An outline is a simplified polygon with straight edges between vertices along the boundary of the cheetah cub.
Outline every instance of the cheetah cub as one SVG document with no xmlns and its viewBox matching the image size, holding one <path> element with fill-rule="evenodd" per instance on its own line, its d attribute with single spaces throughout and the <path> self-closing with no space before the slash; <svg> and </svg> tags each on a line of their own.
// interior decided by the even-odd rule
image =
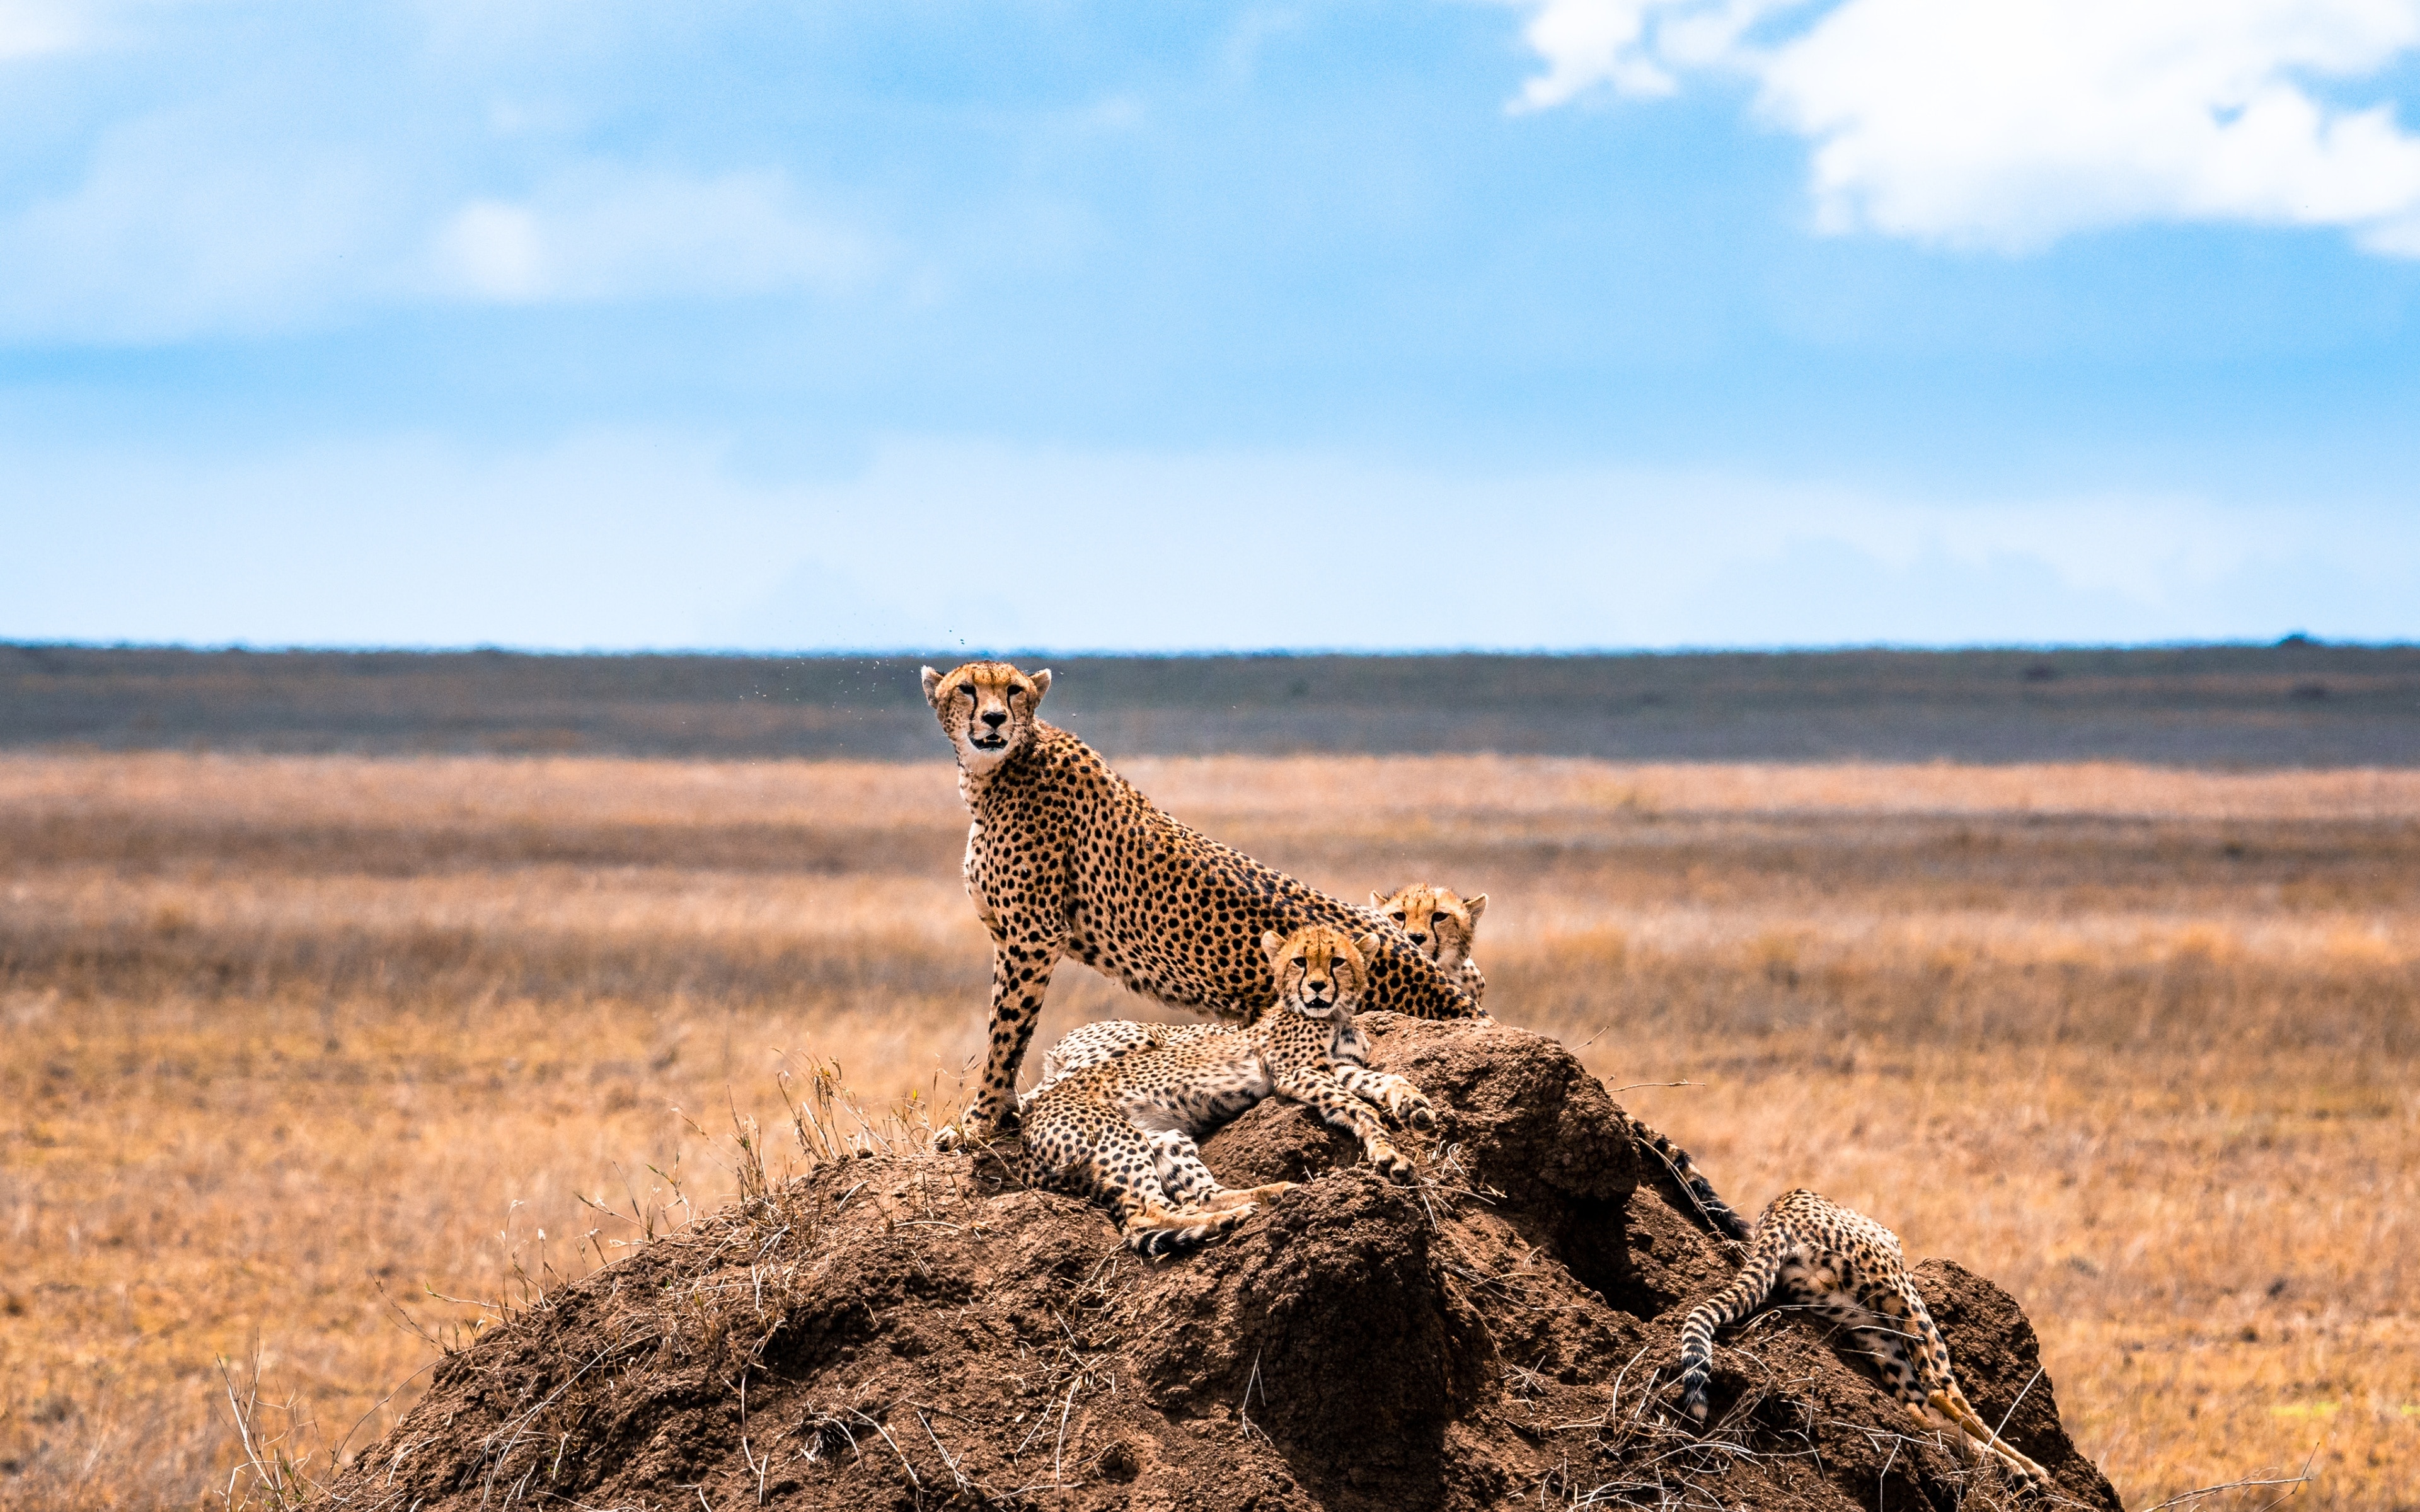
<svg viewBox="0 0 2420 1512">
<path fill-rule="evenodd" d="M 1093 1064 L 1064 1070 L 1023 1101 L 1028 1167 L 1036 1182 L 1107 1200 L 1129 1246 L 1145 1255 L 1163 1255 L 1232 1230 L 1262 1201 L 1291 1188 L 1288 1181 L 1234 1191 L 1221 1186 L 1201 1159 L 1195 1138 L 1272 1093 L 1304 1103 L 1327 1121 L 1355 1133 L 1369 1159 L 1392 1180 L 1410 1180 L 1413 1166 L 1388 1140 L 1373 1103 L 1417 1129 L 1435 1126 L 1434 1109 L 1410 1082 L 1337 1059 L 1333 1046 L 1352 1034 L 1352 1011 L 1367 985 L 1363 949 L 1376 948 L 1374 934 L 1352 941 L 1340 931 L 1314 924 L 1285 938 L 1266 933 L 1261 942 L 1278 980 L 1278 1000 L 1248 1028 L 1209 1023 L 1176 1027 L 1115 1024 L 1121 1045 Z"/>
<path fill-rule="evenodd" d="M 1480 894 L 1465 900 L 1450 890 L 1417 882 L 1385 897 L 1373 890 L 1366 912 L 1405 932 L 1419 949 L 1457 980 L 1477 1003 L 1484 995 L 1485 979 L 1469 954 L 1475 932 L 1487 904 L 1487 895 Z"/>
<path fill-rule="evenodd" d="M 1875 1359 L 1889 1389 L 1921 1426 L 1937 1421 L 1961 1431 L 1971 1452 L 1995 1456 L 2021 1488 L 2032 1492 L 2048 1489 L 2051 1478 L 2041 1467 L 2006 1443 L 1975 1412 L 1956 1382 L 1947 1347 L 1910 1277 L 1897 1237 L 1883 1225 L 1803 1188 L 1785 1194 L 1768 1206 L 1755 1227 L 1744 1269 L 1731 1285 L 1689 1314 L 1682 1328 L 1682 1377 L 1683 1408 L 1700 1424 L 1707 1418 L 1706 1387 L 1714 1335 L 1772 1303 L 1807 1306 L 1851 1331 L 1851 1336 Z"/>
</svg>

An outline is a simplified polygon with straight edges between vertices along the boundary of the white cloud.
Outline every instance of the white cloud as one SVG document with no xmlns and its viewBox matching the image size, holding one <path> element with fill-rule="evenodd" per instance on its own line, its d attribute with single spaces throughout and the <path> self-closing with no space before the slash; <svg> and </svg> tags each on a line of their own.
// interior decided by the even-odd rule
<svg viewBox="0 0 2420 1512">
<path fill-rule="evenodd" d="M 370 147 L 263 146 L 244 154 L 194 161 L 187 144 L 203 130 L 187 113 L 168 113 L 119 128 L 101 143 L 81 183 L 0 217 L 0 337 L 132 343 L 169 341 L 223 331 L 280 331 L 318 325 L 356 308 L 421 301 L 515 303 L 830 291 L 864 277 L 877 265 L 870 241 L 807 210 L 779 173 L 750 171 L 698 177 L 592 162 L 559 170 L 524 199 L 443 199 L 407 165 Z"/>
<path fill-rule="evenodd" d="M 0 0 L 0 62 L 71 51 L 89 45 L 96 38 L 97 30 L 89 5 L 81 7 L 65 0 Z"/>
<path fill-rule="evenodd" d="M 782 170 L 749 162 L 629 160 L 600 149 L 596 121 L 538 60 L 567 35 L 592 44 L 614 19 L 566 5 L 518 8 L 509 25 L 478 27 L 466 8 L 405 8 L 360 23 L 388 23 L 423 46 L 378 51 L 298 23 L 289 47 L 260 48 L 284 22 L 222 27 L 219 6 L 180 0 L 0 0 L 0 65 L 38 85 L 0 96 L 0 340 L 151 344 L 230 332 L 255 335 L 318 328 L 403 302 L 525 303 L 831 292 L 862 281 L 880 262 L 874 240 L 803 195 Z M 60 100 L 107 102 L 59 125 L 39 112 Z"/>
<path fill-rule="evenodd" d="M 392 228 L 393 206 L 379 194 L 372 166 L 332 148 L 279 147 L 240 159 L 195 162 L 185 146 L 194 122 L 170 113 L 114 131 L 99 146 L 82 181 L 65 193 L 35 201 L 0 220 L 0 334 L 44 339 L 162 340 L 231 327 L 281 330 L 316 318 L 344 293 L 391 279 L 374 254 Z"/>
<path fill-rule="evenodd" d="M 1523 88 L 1521 106 L 1550 108 L 1601 88 L 1641 97 L 1668 93 L 1693 71 L 1751 80 L 1760 115 L 1813 143 L 1811 185 L 1819 225 L 2022 252 L 2078 231 L 2152 220 L 2341 227 L 2376 253 L 2420 256 L 2420 144 L 2378 85 L 2358 103 L 2336 98 L 2344 85 L 2376 78 L 2420 46 L 2419 0 L 1525 0 L 1532 13 L 1524 34 L 1546 67 Z"/>
<path fill-rule="evenodd" d="M 1524 38 L 1547 64 L 1547 73 L 1526 82 L 1521 100 L 1528 107 L 1542 109 L 1563 103 L 1602 85 L 1609 85 L 1623 93 L 1645 96 L 1668 95 L 1678 87 L 1670 73 L 1650 56 L 1645 42 L 1645 22 L 1663 0 L 1544 0 L 1523 31 Z"/>
<path fill-rule="evenodd" d="M 803 207 L 784 177 L 775 172 L 734 173 L 702 179 L 597 166 L 564 174 L 526 201 L 470 200 L 445 221 L 434 240 L 440 285 L 474 298 L 508 302 L 582 301 L 666 294 L 733 296 L 832 288 L 863 277 L 876 261 L 865 239 L 826 224 Z"/>
</svg>

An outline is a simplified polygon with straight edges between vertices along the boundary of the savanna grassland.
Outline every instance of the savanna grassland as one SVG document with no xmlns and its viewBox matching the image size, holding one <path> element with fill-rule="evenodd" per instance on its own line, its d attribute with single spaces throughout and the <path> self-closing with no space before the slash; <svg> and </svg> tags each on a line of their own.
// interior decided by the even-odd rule
<svg viewBox="0 0 2420 1512">
<path fill-rule="evenodd" d="M 0 756 L 0 1504 L 182 1507 L 222 1492 L 239 1458 L 221 1361 L 287 1450 L 324 1456 L 383 1431 L 450 1331 L 726 1196 L 732 1108 L 782 1122 L 781 1071 L 836 1059 L 859 1097 L 948 1105 L 981 1037 L 987 955 L 955 873 L 964 827 L 948 765 L 527 757 L 233 756 L 125 752 Z M 2226 774 L 2118 764 L 1621 764 L 1546 756 L 1121 759 L 1119 766 L 1181 818 L 1348 897 L 1418 875 L 1492 896 L 1479 947 L 1498 1017 L 1560 1036 L 1745 1206 L 1804 1183 L 1875 1213 L 1917 1255 L 1949 1256 L 1999 1280 L 2030 1309 L 2071 1428 L 2137 1509 L 2211 1483 L 2312 1468 L 2301 1507 L 2412 1507 L 2420 1471 L 2420 772 L 2347 769 Z M 1070 966 L 1041 1033 L 1143 1006 Z M 2242 1490 L 2197 1504 L 2249 1509 L 2275 1493 Z"/>
</svg>

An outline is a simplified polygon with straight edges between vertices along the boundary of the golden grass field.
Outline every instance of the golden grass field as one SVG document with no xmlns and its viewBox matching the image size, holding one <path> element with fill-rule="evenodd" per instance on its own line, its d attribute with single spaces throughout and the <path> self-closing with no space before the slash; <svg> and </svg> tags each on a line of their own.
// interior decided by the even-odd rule
<svg viewBox="0 0 2420 1512">
<path fill-rule="evenodd" d="M 986 948 L 955 876 L 964 824 L 947 764 L 70 755 L 0 757 L 0 1506 L 189 1506 L 222 1496 L 240 1458 L 220 1363 L 264 1399 L 256 1422 L 319 1462 L 394 1422 L 443 1334 L 554 1274 L 578 1274 L 655 1223 L 723 1199 L 731 1105 L 780 1119 L 779 1070 L 835 1058 L 860 1098 L 953 1097 L 982 1034 Z M 2071 1428 L 2137 1509 L 2208 1484 L 2312 1466 L 2299 1507 L 2420 1506 L 2420 772 L 2201 773 L 2121 766 L 1632 766 L 1536 758 L 1231 758 L 1121 762 L 1166 809 L 1279 866 L 1348 897 L 1419 876 L 1492 895 L 1480 947 L 1497 1016 L 1562 1037 L 1745 1207 L 1802 1183 L 1875 1213 L 1918 1255 L 1947 1255 L 1997 1278 L 2030 1309 Z M 1074 966 L 1057 983 L 1045 1039 L 1086 1017 L 1153 1011 Z M 2195 1504 L 2249 1510 L 2275 1494 L 2242 1490 Z"/>
</svg>

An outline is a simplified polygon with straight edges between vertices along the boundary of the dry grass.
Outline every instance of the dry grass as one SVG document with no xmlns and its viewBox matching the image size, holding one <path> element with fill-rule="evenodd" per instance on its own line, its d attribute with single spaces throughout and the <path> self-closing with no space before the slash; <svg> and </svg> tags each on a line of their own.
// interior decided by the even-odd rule
<svg viewBox="0 0 2420 1512">
<path fill-rule="evenodd" d="M 954 872 L 963 826 L 946 766 L 85 756 L 0 758 L 0 1505 L 184 1506 L 225 1485 L 237 1458 L 220 1360 L 317 1454 L 382 1432 L 434 1354 L 438 1336 L 516 1295 L 733 1189 L 695 1123 L 727 1128 L 730 1097 L 779 1121 L 775 1072 L 809 1054 L 839 1059 L 861 1096 L 949 1098 L 979 1040 L 986 958 Z M 2411 1259 L 2420 1199 L 2420 773 L 2195 774 L 2133 767 L 1645 767 L 1542 759 L 1206 759 L 1121 764 L 1173 812 L 1350 896 L 1419 874 L 1493 895 L 1481 947 L 1498 1015 L 1560 1035 L 1615 1084 L 1695 1081 L 1624 1094 L 1748 1204 L 1794 1183 L 1819 1187 L 2007 1284 L 2032 1310 L 2071 1424 L 2134 1505 L 2318 1456 L 2305 1507 L 2407 1507 L 2420 1471 L 2420 1268 Z M 1043 1033 L 1138 1004 L 1071 967 Z"/>
</svg>

